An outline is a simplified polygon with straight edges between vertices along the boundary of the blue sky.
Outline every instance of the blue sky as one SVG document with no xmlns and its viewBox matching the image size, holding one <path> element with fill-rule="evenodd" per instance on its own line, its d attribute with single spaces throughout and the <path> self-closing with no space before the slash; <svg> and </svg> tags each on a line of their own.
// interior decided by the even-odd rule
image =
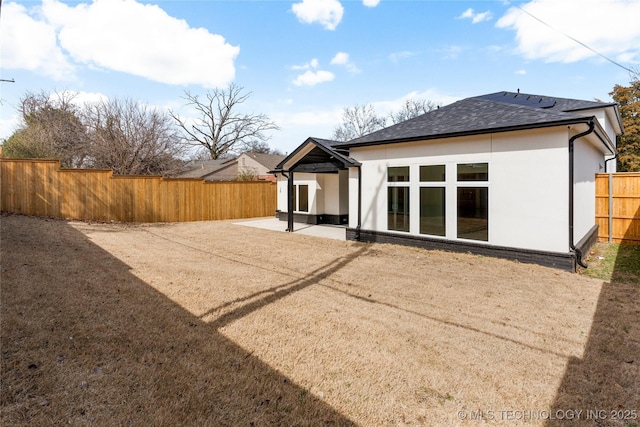
<svg viewBox="0 0 640 427">
<path fill-rule="evenodd" d="M 628 85 L 629 73 L 573 40 L 579 41 L 622 66 L 637 69 L 640 63 L 640 0 L 437 1 L 421 0 L 175 1 L 96 0 L 76 1 L 4 1 L 0 14 L 0 79 L 15 79 L 15 83 L 0 83 L 0 140 L 11 135 L 18 122 L 16 107 L 25 91 L 76 91 L 78 102 L 107 98 L 133 98 L 161 110 L 172 108 L 187 119 L 193 113 L 184 107 L 184 90 L 197 94 L 234 82 L 253 93 L 242 111 L 266 114 L 282 128 L 271 133 L 270 145 L 288 153 L 310 136 L 329 138 L 340 121 L 342 108 L 370 102 L 381 116 L 388 114 L 408 98 L 425 98 L 443 106 L 461 98 L 505 90 L 572 98 L 611 100 L 608 94 L 615 84 Z"/>
</svg>

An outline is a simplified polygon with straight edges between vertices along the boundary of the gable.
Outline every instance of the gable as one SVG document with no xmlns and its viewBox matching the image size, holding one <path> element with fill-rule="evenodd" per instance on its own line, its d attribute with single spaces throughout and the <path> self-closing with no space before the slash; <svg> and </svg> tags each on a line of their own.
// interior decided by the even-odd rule
<svg viewBox="0 0 640 427">
<path fill-rule="evenodd" d="M 334 147 L 335 141 L 324 140 L 317 138 L 309 138 L 275 167 L 274 172 L 283 171 L 298 171 L 323 173 L 332 172 L 336 172 L 341 169 L 346 169 L 360 165 L 357 161 L 337 151 Z"/>
</svg>

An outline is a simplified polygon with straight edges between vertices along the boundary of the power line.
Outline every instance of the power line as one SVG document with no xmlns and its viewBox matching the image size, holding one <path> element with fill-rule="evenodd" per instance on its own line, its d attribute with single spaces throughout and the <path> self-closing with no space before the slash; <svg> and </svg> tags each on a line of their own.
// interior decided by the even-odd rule
<svg viewBox="0 0 640 427">
<path fill-rule="evenodd" d="M 513 5 L 534 19 L 553 30 L 559 33 L 589 50 L 595 54 L 599 56 L 617 66 L 627 71 L 627 72 L 634 73 L 634 71 L 624 66 L 601 53 L 595 50 L 586 44 L 557 29 L 529 12 L 516 4 Z"/>
</svg>

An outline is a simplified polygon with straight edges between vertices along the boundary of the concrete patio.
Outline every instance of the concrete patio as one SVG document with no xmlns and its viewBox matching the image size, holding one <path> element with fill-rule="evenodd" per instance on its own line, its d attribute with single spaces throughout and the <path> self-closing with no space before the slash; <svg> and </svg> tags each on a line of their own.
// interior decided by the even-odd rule
<svg viewBox="0 0 640 427">
<path fill-rule="evenodd" d="M 329 225 L 325 224 L 321 225 L 315 225 L 300 223 L 294 223 L 294 232 L 300 234 L 333 239 L 338 240 L 346 240 L 346 227 L 344 226 Z M 287 223 L 276 218 L 269 217 L 269 218 L 254 219 L 236 222 L 233 224 L 260 228 L 274 231 L 285 232 L 287 227 Z"/>
</svg>

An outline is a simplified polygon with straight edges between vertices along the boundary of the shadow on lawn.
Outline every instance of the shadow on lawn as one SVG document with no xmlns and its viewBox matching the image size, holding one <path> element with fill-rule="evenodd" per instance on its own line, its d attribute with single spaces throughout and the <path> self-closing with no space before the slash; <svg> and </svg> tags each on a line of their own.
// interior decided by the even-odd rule
<svg viewBox="0 0 640 427">
<path fill-rule="evenodd" d="M 200 316 L 201 319 L 205 319 L 220 312 L 227 307 L 239 304 L 245 304 L 238 308 L 223 314 L 214 320 L 210 322 L 210 325 L 217 329 L 221 328 L 236 320 L 240 319 L 254 312 L 291 294 L 302 290 L 336 273 L 354 260 L 368 251 L 368 246 L 363 246 L 346 257 L 335 259 L 327 264 L 316 269 L 303 278 L 297 279 L 290 282 L 275 286 L 253 294 L 227 302 L 217 307 L 212 308 Z"/>
<path fill-rule="evenodd" d="M 2 280 L 1 321 L 2 375 L 0 423 L 4 425 L 200 425 L 204 426 L 355 425 L 352 421 L 250 354 L 218 332 L 221 325 L 299 289 L 340 268 L 350 260 L 338 260 L 318 271 L 315 278 L 291 284 L 210 324 L 203 322 L 130 273 L 128 266 L 93 244 L 81 233 L 61 221 L 9 216 L 2 218 Z M 17 221 L 28 221 L 28 227 L 11 227 Z M 25 255 L 29 246 L 34 247 L 32 256 Z"/>
<path fill-rule="evenodd" d="M 620 250 L 614 264 L 611 283 L 603 283 L 587 344 L 582 358 L 573 358 L 569 360 L 564 377 L 557 392 L 552 410 L 552 414 L 572 409 L 583 411 L 580 417 L 579 425 L 606 426 L 640 426 L 640 289 L 638 265 L 640 260 L 634 257 L 620 256 Z M 547 426 L 567 425 L 567 420 L 549 420 Z M 635 217 L 640 218 L 640 208 Z M 625 254 L 635 254 L 635 250 Z"/>
</svg>

